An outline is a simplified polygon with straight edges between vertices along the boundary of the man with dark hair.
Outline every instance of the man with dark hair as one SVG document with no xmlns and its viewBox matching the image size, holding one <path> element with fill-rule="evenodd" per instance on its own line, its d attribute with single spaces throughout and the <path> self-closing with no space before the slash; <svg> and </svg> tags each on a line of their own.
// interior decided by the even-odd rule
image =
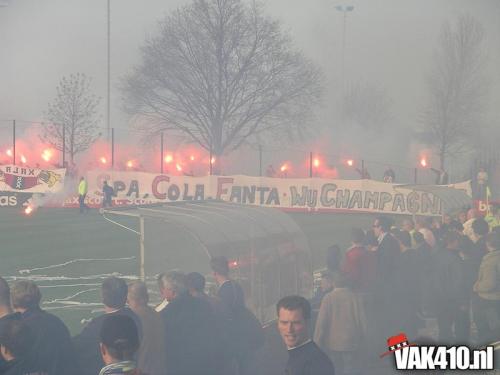
<svg viewBox="0 0 500 375">
<path fill-rule="evenodd" d="M 373 231 L 379 244 L 377 252 L 378 258 L 378 279 L 375 298 L 375 311 L 378 322 L 377 326 L 380 331 L 381 336 L 386 336 L 388 332 L 392 329 L 392 323 L 395 318 L 397 313 L 392 309 L 387 309 L 394 304 L 394 295 L 397 284 L 394 282 L 396 274 L 396 267 L 400 254 L 399 243 L 389 232 L 391 226 L 391 222 L 386 216 L 380 216 L 375 219 L 373 226 Z"/>
<path fill-rule="evenodd" d="M 206 281 L 204 276 L 197 272 L 192 272 L 186 275 L 186 284 L 188 291 L 190 295 L 196 298 L 200 298 L 208 302 L 212 307 L 215 313 L 218 314 L 220 313 L 220 306 L 218 299 L 210 296 L 205 293 L 205 285 Z"/>
<path fill-rule="evenodd" d="M 159 314 L 155 310 L 148 306 L 149 296 L 146 284 L 141 281 L 134 281 L 128 285 L 128 295 L 127 300 L 130 307 L 140 320 L 142 329 L 142 338 L 138 354 L 138 367 L 148 375 L 160 375 L 164 374 L 165 368 L 165 347 L 164 328 L 162 320 Z"/>
<path fill-rule="evenodd" d="M 227 258 L 223 256 L 217 256 L 210 259 L 210 264 L 213 274 L 219 288 L 217 292 L 217 296 L 220 300 L 223 313 L 230 317 L 234 311 L 245 306 L 244 294 L 240 285 L 236 281 L 229 279 L 229 264 Z"/>
<path fill-rule="evenodd" d="M 13 309 L 21 314 L 21 319 L 32 331 L 35 338 L 31 359 L 33 364 L 40 370 L 48 373 L 57 375 L 78 374 L 75 354 L 68 329 L 59 318 L 41 309 L 40 306 L 41 294 L 39 289 L 35 283 L 31 281 L 19 281 L 12 284 L 11 291 L 11 298 Z"/>
<path fill-rule="evenodd" d="M 26 323 L 19 320 L 10 320 L 4 324 L 0 330 L 0 355 L 5 361 L 4 365 L 0 368 L 0 374 L 5 375 L 48 375 L 47 370 L 42 370 L 37 363 L 32 361 L 30 357 L 35 343 L 35 337 L 31 329 Z"/>
<path fill-rule="evenodd" d="M 186 285 L 185 274 L 175 271 L 164 274 L 164 282 L 165 294 L 169 302 L 167 306 L 160 312 L 164 325 L 164 333 L 166 348 L 165 355 L 167 375 L 188 375 L 193 374 L 220 375 L 220 358 L 221 343 L 217 329 L 215 315 L 209 303 L 201 299 L 193 297 L 189 294 Z"/>
<path fill-rule="evenodd" d="M 101 356 L 105 365 L 98 374 L 103 375 L 119 374 L 128 375 L 140 375 L 141 371 L 137 368 L 137 364 L 134 360 L 135 354 L 139 348 L 139 336 L 136 324 L 131 318 L 125 315 L 110 315 L 105 318 L 102 324 L 99 335 L 99 344 Z"/>
<path fill-rule="evenodd" d="M 433 276 L 432 287 L 434 304 L 436 312 L 440 342 L 450 345 L 462 340 L 460 328 L 463 324 L 465 317 L 464 315 L 468 309 L 468 294 L 465 284 L 465 280 L 463 262 L 459 254 L 460 235 L 453 232 L 447 232 L 443 239 L 444 245 L 444 249 L 438 249 L 434 255 L 432 261 L 433 269 L 432 278 Z"/>
<path fill-rule="evenodd" d="M 104 364 L 99 349 L 99 335 L 103 322 L 108 316 L 119 315 L 125 315 L 129 317 L 136 323 L 139 334 L 141 337 L 141 331 L 140 320 L 134 312 L 125 306 L 127 298 L 128 288 L 126 282 L 122 279 L 115 277 L 109 277 L 103 281 L 101 289 L 101 295 L 104 306 L 105 313 L 93 319 L 82 329 L 81 333 L 73 338 L 77 353 L 81 370 L 84 375 L 93 375 L 97 374 Z"/>
<path fill-rule="evenodd" d="M 292 375 L 331 375 L 335 374 L 333 365 L 327 355 L 311 340 L 308 327 L 311 316 L 311 307 L 309 303 L 305 298 L 298 296 L 288 296 L 283 298 L 278 302 L 276 307 L 278 319 L 278 329 L 283 340 L 288 350 L 289 358 L 286 367 L 285 373 Z"/>
<path fill-rule="evenodd" d="M 10 289 L 8 284 L 5 279 L 0 277 L 0 333 L 4 326 L 13 320 L 20 320 L 21 314 L 13 311 L 11 307 L 10 296 Z M 0 354 L 0 373 L 2 373 L 2 369 L 5 364 L 5 361 Z"/>
<path fill-rule="evenodd" d="M 476 218 L 472 223 L 472 230 L 474 234 L 476 239 L 474 242 L 474 249 L 475 255 L 479 258 L 479 262 L 488 251 L 486 245 L 486 236 L 489 232 L 489 226 L 487 222 L 482 218 Z"/>
<path fill-rule="evenodd" d="M 400 324 L 398 329 L 412 337 L 416 336 L 421 323 L 417 315 L 420 310 L 422 299 L 421 291 L 422 291 L 421 285 L 422 267 L 422 259 L 415 249 L 411 248 L 411 237 L 409 233 L 405 231 L 398 231 L 395 236 L 399 243 L 401 255 L 398 258 L 396 273 L 397 286 L 396 293 L 393 300 L 397 302 L 394 307 L 398 311 L 397 320 Z"/>
<path fill-rule="evenodd" d="M 106 179 L 103 183 L 103 190 L 102 188 L 103 198 L 102 207 L 104 208 L 108 207 L 112 207 L 112 198 L 114 194 L 114 192 L 113 188 L 109 185 Z"/>
<path fill-rule="evenodd" d="M 251 362 L 256 351 L 263 343 L 264 339 L 261 325 L 251 311 L 246 308 L 244 294 L 243 290 L 237 282 L 229 278 L 229 263 L 226 257 L 222 256 L 216 256 L 211 259 L 210 264 L 213 271 L 213 275 L 219 287 L 217 294 L 219 300 L 220 312 L 220 318 L 222 321 L 222 333 L 224 344 L 227 348 L 224 353 L 226 356 L 225 363 L 234 362 L 234 366 L 238 367 L 238 374 L 246 374 L 250 369 Z"/>
</svg>

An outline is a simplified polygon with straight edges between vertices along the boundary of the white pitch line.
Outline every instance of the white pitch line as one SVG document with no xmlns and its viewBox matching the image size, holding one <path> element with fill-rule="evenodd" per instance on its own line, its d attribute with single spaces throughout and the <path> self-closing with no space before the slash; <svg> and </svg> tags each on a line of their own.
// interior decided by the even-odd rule
<svg viewBox="0 0 500 375">
<path fill-rule="evenodd" d="M 136 258 L 137 257 L 134 256 L 130 257 L 119 258 L 97 259 L 76 259 L 66 262 L 59 264 L 52 265 L 44 267 L 40 267 L 31 269 L 24 269 L 17 271 L 21 274 L 28 274 L 34 271 L 64 267 L 70 264 L 80 262 L 85 262 L 106 261 L 127 260 L 132 260 Z"/>
</svg>

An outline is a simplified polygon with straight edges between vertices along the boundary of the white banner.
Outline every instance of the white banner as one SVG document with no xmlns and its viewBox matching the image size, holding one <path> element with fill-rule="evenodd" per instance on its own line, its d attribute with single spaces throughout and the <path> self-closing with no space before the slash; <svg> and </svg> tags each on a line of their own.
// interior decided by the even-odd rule
<svg viewBox="0 0 500 375">
<path fill-rule="evenodd" d="M 136 172 L 112 172 L 92 171 L 87 174 L 89 185 L 87 204 L 91 206 L 100 206 L 102 202 L 102 184 L 105 179 L 113 187 L 116 195 L 113 200 L 113 205 L 132 205 L 189 200 L 219 199 L 230 202 L 279 208 L 300 211 L 337 211 L 400 214 L 437 215 L 442 213 L 441 200 L 429 193 L 419 192 L 398 188 L 393 184 L 370 180 L 335 180 L 315 178 L 294 179 L 242 176 L 207 176 L 203 177 L 173 176 Z M 470 194 L 470 182 L 452 185 Z M 75 206 L 79 203 L 75 196 L 65 202 L 65 206 Z"/>
<path fill-rule="evenodd" d="M 0 191 L 31 193 L 55 193 L 63 190 L 64 185 L 65 169 L 56 169 L 52 170 L 46 169 L 41 169 L 26 167 L 11 165 L 0 165 Z"/>
</svg>

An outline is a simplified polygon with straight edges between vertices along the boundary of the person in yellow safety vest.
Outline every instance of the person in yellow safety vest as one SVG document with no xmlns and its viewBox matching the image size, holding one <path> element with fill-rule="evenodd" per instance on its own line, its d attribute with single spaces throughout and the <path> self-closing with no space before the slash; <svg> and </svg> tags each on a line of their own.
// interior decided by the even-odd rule
<svg viewBox="0 0 500 375">
<path fill-rule="evenodd" d="M 81 177 L 80 180 L 78 187 L 79 201 L 79 205 L 80 213 L 83 213 L 86 209 L 87 213 L 89 211 L 89 207 L 85 204 L 85 198 L 88 191 L 88 184 L 84 177 Z"/>
<path fill-rule="evenodd" d="M 488 224 L 491 230 L 496 227 L 500 227 L 500 205 L 494 205 L 485 217 L 484 219 Z"/>
</svg>

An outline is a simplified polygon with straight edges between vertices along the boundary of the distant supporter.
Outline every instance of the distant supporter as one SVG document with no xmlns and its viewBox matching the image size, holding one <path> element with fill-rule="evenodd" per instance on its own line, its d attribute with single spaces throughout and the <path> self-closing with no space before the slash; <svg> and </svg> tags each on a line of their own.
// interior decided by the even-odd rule
<svg viewBox="0 0 500 375">
<path fill-rule="evenodd" d="M 469 209 L 466 214 L 466 221 L 462 223 L 464 228 L 463 234 L 464 234 L 470 238 L 473 242 L 477 242 L 477 238 L 473 230 L 472 225 L 475 220 L 475 219 L 479 217 L 478 213 L 476 209 Z"/>
<path fill-rule="evenodd" d="M 109 185 L 107 181 L 104 181 L 103 184 L 103 190 L 102 188 L 103 198 L 102 207 L 104 208 L 108 207 L 112 207 L 112 198 L 114 195 L 114 189 Z"/>
<path fill-rule="evenodd" d="M 80 367 L 83 375 L 93 375 L 98 374 L 104 363 L 100 354 L 99 345 L 99 335 L 103 322 L 107 317 L 117 315 L 125 315 L 131 318 L 136 323 L 140 336 L 141 332 L 140 320 L 132 310 L 125 306 L 127 298 L 128 290 L 126 282 L 122 279 L 115 277 L 109 277 L 103 281 L 101 288 L 101 295 L 104 306 L 105 313 L 92 319 L 73 340 L 76 348 Z"/>
<path fill-rule="evenodd" d="M 394 170 L 389 166 L 387 166 L 383 176 L 383 181 L 387 183 L 393 183 L 396 181 L 395 174 Z"/>
<path fill-rule="evenodd" d="M 99 343 L 101 356 L 105 366 L 100 370 L 99 375 L 110 375 L 114 374 L 131 375 L 141 375 L 142 372 L 135 362 L 135 355 L 139 347 L 139 336 L 136 324 L 133 319 L 125 315 L 108 315 L 103 322 L 99 334 Z"/>
<path fill-rule="evenodd" d="M 69 331 L 62 321 L 57 317 L 45 311 L 40 308 L 41 294 L 39 289 L 35 283 L 31 281 L 19 281 L 12 284 L 11 291 L 11 299 L 14 310 L 21 313 L 21 319 L 31 330 L 35 338 L 31 359 L 34 366 L 41 371 L 56 375 L 79 374 L 74 348 L 72 344 Z"/>
<path fill-rule="evenodd" d="M 289 357 L 286 365 L 285 374 L 302 375 L 335 375 L 333 364 L 328 357 L 311 339 L 309 331 L 309 324 L 311 317 L 311 307 L 309 303 L 305 298 L 298 296 L 288 296 L 281 299 L 276 306 L 278 319 L 278 329 L 283 340 L 288 350 Z"/>
<path fill-rule="evenodd" d="M 393 300 L 398 302 L 393 306 L 399 313 L 397 318 L 400 323 L 399 330 L 414 338 L 422 324 L 417 314 L 420 310 L 422 299 L 421 293 L 422 289 L 422 275 L 423 267 L 422 260 L 417 251 L 411 247 L 411 238 L 409 233 L 405 231 L 399 231 L 395 236 L 399 243 L 401 254 L 398 259 L 396 274 L 397 286 L 396 294 Z"/>
<path fill-rule="evenodd" d="M 450 345 L 458 343 L 462 343 L 466 340 L 467 332 L 464 332 L 465 329 L 469 330 L 467 323 L 467 306 L 468 294 L 465 287 L 465 278 L 464 274 L 463 261 L 460 256 L 459 251 L 460 238 L 458 234 L 449 231 L 444 238 L 444 248 L 437 250 L 432 259 L 433 269 L 432 277 L 433 277 L 432 287 L 434 308 L 436 312 L 438 327 L 439 343 Z"/>
<path fill-rule="evenodd" d="M 352 245 L 348 250 L 345 255 L 344 261 L 342 265 L 342 272 L 349 280 L 351 285 L 356 291 L 365 292 L 365 293 L 373 291 L 373 289 L 377 280 L 377 259 L 375 253 L 369 251 L 364 247 L 365 239 L 365 235 L 362 229 L 358 228 L 353 228 L 351 232 L 351 241 Z"/>
<path fill-rule="evenodd" d="M 334 281 L 335 285 L 335 289 L 325 297 L 321 306 L 315 328 L 314 335 L 314 341 L 329 357 L 334 364 L 337 374 L 353 374 L 357 373 L 361 370 L 359 364 L 361 361 L 360 354 L 363 342 L 366 338 L 367 326 L 367 320 L 364 302 L 359 295 L 352 290 L 349 280 L 346 276 L 341 273 L 336 276 Z"/>
<path fill-rule="evenodd" d="M 10 289 L 8 284 L 5 279 L 0 277 L 0 332 L 2 332 L 4 326 L 13 320 L 21 320 L 21 314 L 18 312 L 14 312 L 11 307 L 10 296 Z M 2 369 L 6 363 L 4 359 L 0 354 L 0 374 L 3 374 Z"/>
<path fill-rule="evenodd" d="M 48 370 L 43 369 L 38 362 L 32 360 L 32 353 L 36 342 L 36 338 L 31 328 L 24 322 L 20 320 L 10 320 L 2 326 L 0 333 L 0 352 L 5 361 L 4 365 L 0 369 L 1 375 L 49 375 Z"/>
<path fill-rule="evenodd" d="M 218 299 L 214 297 L 210 296 L 205 293 L 205 288 L 206 280 L 204 276 L 197 272 L 192 272 L 186 275 L 186 282 L 189 294 L 196 298 L 200 298 L 208 302 L 216 313 L 220 312 L 220 304 Z"/>
<path fill-rule="evenodd" d="M 159 290 L 160 295 L 162 299 L 161 303 L 155 307 L 155 311 L 157 312 L 161 312 L 168 304 L 168 300 L 166 296 L 165 283 L 165 281 L 164 283 L 166 273 L 165 272 L 161 273 L 157 276 L 157 282 Z"/>
<path fill-rule="evenodd" d="M 169 303 L 160 313 L 164 324 L 164 333 L 166 348 L 165 352 L 166 366 L 165 374 L 170 375 L 202 375 L 221 375 L 221 351 L 228 348 L 223 348 L 217 327 L 215 315 L 209 303 L 199 298 L 192 297 L 188 292 L 186 284 L 186 278 L 184 274 L 176 271 L 171 271 L 162 276 L 166 295 Z"/>
<path fill-rule="evenodd" d="M 162 375 L 165 371 L 165 346 L 164 327 L 160 315 L 148 305 L 149 300 L 149 296 L 146 284 L 141 281 L 135 281 L 128 285 L 128 294 L 127 301 L 131 309 L 139 318 L 142 330 L 142 338 L 138 353 L 138 367 L 145 373 L 149 375 Z"/>
<path fill-rule="evenodd" d="M 488 223 L 484 220 L 485 219 L 481 217 L 475 219 L 472 224 L 472 229 L 476 240 L 474 240 L 474 248 L 476 255 L 480 258 L 487 254 L 486 240 L 486 236 L 489 232 L 489 227 Z"/>
<path fill-rule="evenodd" d="M 475 293 L 472 304 L 474 319 L 478 332 L 479 344 L 489 344 L 500 337 L 500 232 L 496 231 L 487 235 L 486 242 L 488 252 L 483 258 L 481 263 L 477 280 L 473 287 Z"/>
<path fill-rule="evenodd" d="M 420 217 L 416 219 L 415 227 L 417 231 L 421 233 L 424 237 L 425 240 L 432 249 L 436 246 L 436 241 L 435 237 L 433 233 L 430 229 L 429 225 L 425 218 Z"/>
<path fill-rule="evenodd" d="M 490 227 L 490 230 L 493 230 L 495 228 L 500 227 L 500 205 L 493 205 L 489 213 L 485 216 L 485 220 L 486 220 Z"/>
<path fill-rule="evenodd" d="M 323 299 L 325 295 L 332 291 L 334 287 L 334 281 L 333 283 L 334 274 L 327 270 L 321 272 L 320 286 L 316 290 L 314 295 L 310 302 L 313 313 L 318 311 L 321 305 Z"/>
<path fill-rule="evenodd" d="M 411 238 L 411 243 L 413 248 L 416 248 L 416 244 L 415 239 L 414 237 L 416 232 L 414 223 L 412 219 L 404 219 L 402 223 L 402 230 L 407 232 L 410 234 Z"/>
</svg>

